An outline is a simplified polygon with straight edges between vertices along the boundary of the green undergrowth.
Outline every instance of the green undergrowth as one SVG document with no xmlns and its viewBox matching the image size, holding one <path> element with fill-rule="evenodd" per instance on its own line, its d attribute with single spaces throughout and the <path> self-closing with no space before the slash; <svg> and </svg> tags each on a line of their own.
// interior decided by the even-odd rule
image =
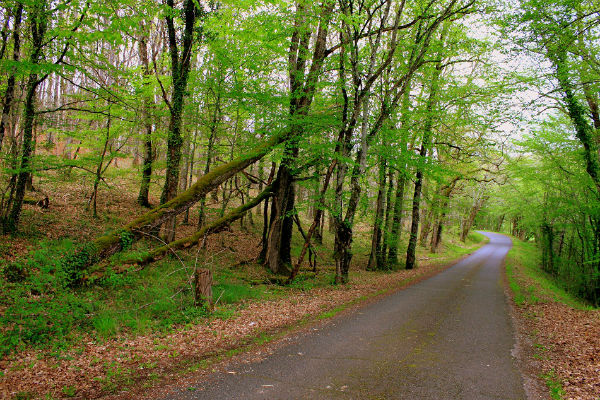
<svg viewBox="0 0 600 400">
<path fill-rule="evenodd" d="M 518 307 L 549 302 L 558 302 L 573 308 L 586 310 L 594 308 L 569 293 L 553 278 L 540 269 L 540 252 L 535 243 L 521 241 L 512 237 L 513 246 L 506 258 L 506 273 L 509 286 L 513 294 L 513 300 Z M 563 399 L 564 391 L 560 381 L 552 370 L 541 375 L 548 389 L 552 399 Z M 543 359 L 546 349 L 541 345 L 535 344 L 536 351 L 534 357 Z"/>
<path fill-rule="evenodd" d="M 557 377 L 553 370 L 541 376 L 542 377 L 549 390 L 550 395 L 553 400 L 559 400 L 563 399 L 565 392 L 560 381 Z"/>
<path fill-rule="evenodd" d="M 468 234 L 464 243 L 461 242 L 452 236 L 443 244 L 444 250 L 440 253 L 436 253 L 436 255 L 440 255 L 446 258 L 456 258 L 461 257 L 470 253 L 476 248 L 481 246 L 483 243 L 487 243 L 489 240 L 486 236 L 476 231 L 472 231 L 472 232 Z"/>
<path fill-rule="evenodd" d="M 561 285 L 562 284 L 540 269 L 540 252 L 534 242 L 524 242 L 517 239 L 513 238 L 513 246 L 506 258 L 506 267 L 508 282 L 514 296 L 515 305 L 522 306 L 529 304 L 534 304 L 542 302 L 553 301 L 561 303 L 577 309 L 595 309 L 566 291 Z"/>
<path fill-rule="evenodd" d="M 264 267 L 253 262 L 240 263 L 239 255 L 232 251 L 204 254 L 196 249 L 168 256 L 149 266 L 118 274 L 108 271 L 106 275 L 90 284 L 79 285 L 80 273 L 76 259 L 71 258 L 76 246 L 71 240 L 43 241 L 20 260 L 9 263 L 0 261 L 0 308 L 3 312 L 0 316 L 0 357 L 32 347 L 44 349 L 50 356 L 61 357 L 65 350 L 81 348 L 83 337 L 91 337 L 100 342 L 115 338 L 130 337 L 152 333 L 165 334 L 179 328 L 205 321 L 211 318 L 230 319 L 250 301 L 265 301 L 316 288 L 331 286 L 334 280 L 334 268 L 330 250 L 333 246 L 332 234 L 327 233 L 322 244 L 314 244 L 318 254 L 318 273 L 303 268 L 295 281 L 289 285 L 280 285 L 286 278 L 269 274 Z M 213 300 L 215 307 L 212 311 L 194 305 L 193 290 L 190 278 L 196 265 L 213 270 Z M 444 262 L 471 252 L 485 237 L 477 233 L 471 233 L 466 244 L 458 243 L 451 234 L 439 254 L 428 254 L 427 249 L 419 248 L 419 256 Z M 357 231 L 354 249 L 353 266 L 366 264 L 368 259 L 370 230 Z M 350 275 L 351 280 L 360 280 L 366 274 L 377 274 L 382 272 L 357 271 L 355 266 Z M 302 243 L 300 235 L 294 235 L 292 254 L 298 256 Z M 140 242 L 133 251 L 144 251 L 148 243 Z M 324 318 L 332 316 L 341 310 L 328 311 Z M 260 231 L 256 226 L 254 234 Z"/>
</svg>

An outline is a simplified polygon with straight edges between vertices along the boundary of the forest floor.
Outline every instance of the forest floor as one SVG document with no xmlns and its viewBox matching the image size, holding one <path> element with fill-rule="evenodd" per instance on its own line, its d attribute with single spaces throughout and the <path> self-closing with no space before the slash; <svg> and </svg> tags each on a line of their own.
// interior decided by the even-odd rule
<svg viewBox="0 0 600 400">
<path fill-rule="evenodd" d="M 507 257 L 507 275 L 512 295 L 512 302 L 522 349 L 521 357 L 525 364 L 525 372 L 530 378 L 534 394 L 536 384 L 542 382 L 553 399 L 571 399 L 594 400 L 600 399 L 600 310 L 581 303 L 555 284 L 538 267 L 539 253 L 533 244 L 513 239 L 514 247 Z"/>
<path fill-rule="evenodd" d="M 53 257 L 53 252 L 90 239 L 107 230 L 116 229 L 145 210 L 135 204 L 135 184 L 125 181 L 99 192 L 98 218 L 92 218 L 86 207 L 90 184 L 75 177 L 63 177 L 54 182 L 36 182 L 36 187 L 42 191 L 33 195 L 50 197 L 50 208 L 45 210 L 29 205 L 24 210 L 21 233 L 15 237 L 2 237 L 0 241 L 0 268 L 25 257 L 36 262 L 26 266 L 27 285 L 0 280 L 0 329 L 4 336 L 0 353 L 0 399 L 133 397 L 180 376 L 211 371 L 224 359 L 272 340 L 291 330 L 325 319 L 352 305 L 406 286 L 439 272 L 483 243 L 483 235 L 471 234 L 466 246 L 449 234 L 440 253 L 431 255 L 423 247 L 418 252 L 419 268 L 410 271 L 372 272 L 363 270 L 368 258 L 370 228 L 367 222 L 357 227 L 353 263 L 349 285 L 333 286 L 332 239 L 326 230 L 322 245 L 316 246 L 319 259 L 318 272 L 303 269 L 293 285 L 283 286 L 261 266 L 254 262 L 259 249 L 261 216 L 254 214 L 254 226 L 247 217 L 243 227 L 238 223 L 230 230 L 211 236 L 205 250 L 193 250 L 168 257 L 147 268 L 122 275 L 110 275 L 96 285 L 72 290 L 51 286 L 54 272 L 45 272 L 44 262 Z M 193 305 L 193 294 L 189 286 L 190 272 L 197 263 L 213 269 L 215 308 L 210 313 Z M 295 234 L 292 255 L 299 253 L 303 241 Z M 181 236 L 193 233 L 193 222 L 178 229 Z M 213 200 L 212 213 L 217 213 L 219 203 Z M 141 242 L 138 249 L 150 247 L 153 243 Z M 47 293 L 38 289 L 49 286 Z"/>
</svg>

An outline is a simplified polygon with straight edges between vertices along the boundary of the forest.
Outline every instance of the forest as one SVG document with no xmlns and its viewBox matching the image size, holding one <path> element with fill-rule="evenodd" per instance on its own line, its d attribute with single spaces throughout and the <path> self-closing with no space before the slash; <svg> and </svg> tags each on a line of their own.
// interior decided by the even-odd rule
<svg viewBox="0 0 600 400">
<path fill-rule="evenodd" d="M 270 299 L 319 288 L 343 288 L 398 271 L 418 270 L 436 258 L 456 259 L 483 240 L 477 230 L 500 232 L 535 246 L 535 261 L 552 282 L 589 307 L 600 307 L 600 3 L 596 0 L 339 0 L 306 1 L 188 0 L 4 0 L 0 6 L 0 337 L 0 356 L 6 360 L 35 348 L 61 352 L 93 337 L 103 341 L 121 335 L 137 336 L 220 317 L 226 320 L 246 301 Z M 73 389 L 68 385 L 56 389 L 68 398 Z M 111 382 L 102 381 L 104 393 L 111 390 Z"/>
</svg>

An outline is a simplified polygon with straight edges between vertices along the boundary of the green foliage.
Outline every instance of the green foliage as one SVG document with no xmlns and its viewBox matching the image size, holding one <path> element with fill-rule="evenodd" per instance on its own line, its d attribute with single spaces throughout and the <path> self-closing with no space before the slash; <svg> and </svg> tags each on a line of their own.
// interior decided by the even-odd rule
<svg viewBox="0 0 600 400">
<path fill-rule="evenodd" d="M 75 386 L 70 385 L 66 385 L 62 387 L 62 392 L 67 398 L 73 397 L 76 395 L 77 389 Z"/>
<path fill-rule="evenodd" d="M 565 392 L 562 386 L 562 384 L 558 379 L 554 370 L 552 370 L 547 373 L 543 374 L 542 377 L 547 386 L 550 391 L 551 398 L 554 400 L 559 400 L 563 399 Z"/>
<path fill-rule="evenodd" d="M 246 285 L 230 283 L 220 283 L 213 286 L 213 297 L 214 301 L 219 300 L 219 303 L 228 304 L 239 302 L 248 299 L 258 299 L 263 297 L 263 292 L 260 287 L 254 287 Z"/>
<path fill-rule="evenodd" d="M 539 251 L 534 243 L 524 242 L 517 239 L 513 239 L 513 246 L 507 257 L 506 264 L 506 268 L 509 285 L 514 295 L 514 300 L 517 305 L 532 304 L 546 301 L 549 299 L 580 309 L 589 309 L 593 308 L 583 300 L 576 297 L 566 290 L 564 285 L 546 272 L 540 267 L 540 258 Z M 534 283 L 533 285 L 524 281 L 523 277 Z"/>
<path fill-rule="evenodd" d="M 5 276 L 12 277 L 19 271 L 19 279 L 6 285 L 5 292 L 2 302 L 6 308 L 0 319 L 0 323 L 4 326 L 4 333 L 0 341 L 0 353 L 5 354 L 25 344 L 43 344 L 52 341 L 60 342 L 66 340 L 74 328 L 85 326 L 89 323 L 87 316 L 93 309 L 93 305 L 80 296 L 78 292 L 72 290 L 73 285 L 80 280 L 80 266 L 83 260 L 87 260 L 91 255 L 86 247 L 78 247 L 68 240 L 59 242 L 43 242 L 25 258 L 1 267 Z"/>
</svg>

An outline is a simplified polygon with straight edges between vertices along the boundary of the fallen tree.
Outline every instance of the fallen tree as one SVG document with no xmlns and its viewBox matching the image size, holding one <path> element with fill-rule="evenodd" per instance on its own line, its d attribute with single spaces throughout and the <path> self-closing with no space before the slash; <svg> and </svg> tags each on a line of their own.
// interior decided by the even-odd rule
<svg viewBox="0 0 600 400">
<path fill-rule="evenodd" d="M 122 263 L 129 264 L 133 264 L 146 265 L 155 261 L 169 252 L 178 249 L 189 248 L 200 243 L 206 236 L 220 231 L 227 226 L 244 216 L 246 212 L 257 206 L 265 200 L 273 195 L 273 189 L 276 183 L 266 187 L 261 193 L 251 200 L 236 208 L 224 216 L 209 224 L 204 226 L 192 235 L 169 243 L 155 249 L 141 257 L 127 259 Z"/>
<path fill-rule="evenodd" d="M 259 160 L 267 154 L 276 146 L 286 140 L 288 132 L 282 132 L 273 136 L 267 141 L 248 152 L 233 160 L 217 167 L 201 177 L 194 185 L 171 200 L 153 209 L 137 218 L 119 230 L 103 235 L 92 242 L 86 249 L 85 255 L 80 253 L 78 268 L 82 270 L 88 269 L 92 265 L 128 247 L 134 242 L 145 236 L 170 219 L 186 211 L 209 192 L 250 165 Z"/>
</svg>

